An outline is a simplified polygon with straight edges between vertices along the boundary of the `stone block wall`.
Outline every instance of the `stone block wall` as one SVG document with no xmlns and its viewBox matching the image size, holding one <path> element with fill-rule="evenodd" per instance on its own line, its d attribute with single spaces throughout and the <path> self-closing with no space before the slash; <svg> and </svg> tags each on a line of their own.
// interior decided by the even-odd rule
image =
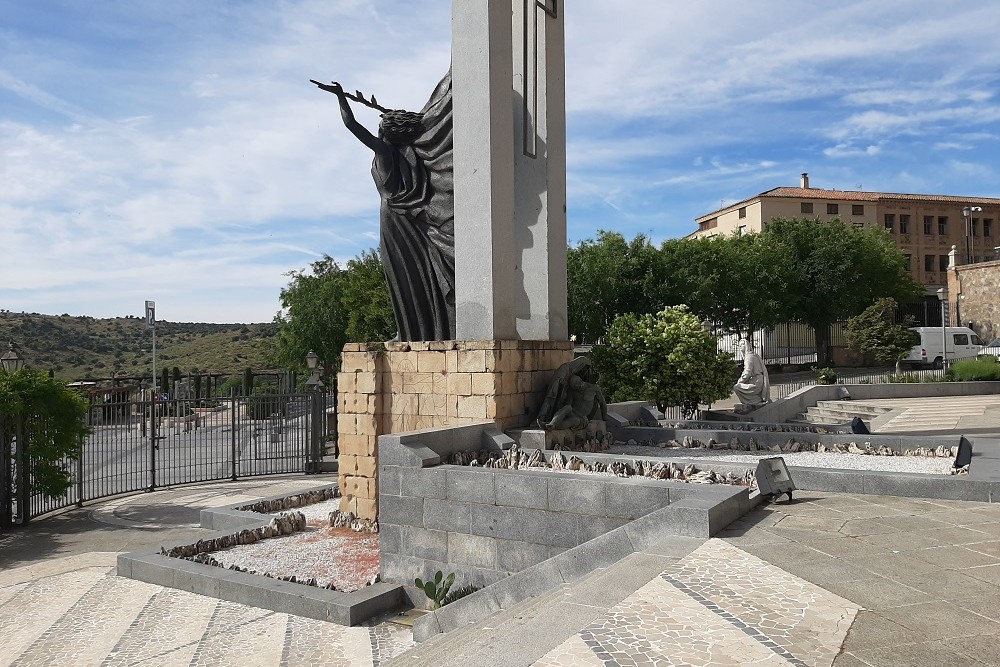
<svg viewBox="0 0 1000 667">
<path fill-rule="evenodd" d="M 338 375 L 338 433 L 341 510 L 370 520 L 378 517 L 378 436 L 450 425 L 471 424 L 491 419 L 500 429 L 523 427 L 538 410 L 555 369 L 572 359 L 572 344 L 568 341 L 444 341 L 347 345 L 343 351 L 341 371 Z"/>
<path fill-rule="evenodd" d="M 450 453 L 485 447 L 501 450 L 510 444 L 489 423 L 380 437 L 380 502 L 384 513 L 380 523 L 380 574 L 383 581 L 411 585 L 415 577 L 429 578 L 438 570 L 456 573 L 456 586 L 485 586 L 530 569 L 603 536 L 614 535 L 623 549 L 638 538 L 636 522 L 657 517 L 647 528 L 654 540 L 668 534 L 707 537 L 749 509 L 746 489 L 722 485 L 687 484 L 683 482 L 557 472 L 532 468 L 520 470 L 441 465 Z"/>
<path fill-rule="evenodd" d="M 973 329 L 987 342 L 1000 336 L 1000 260 L 975 264 L 955 266 L 948 271 L 948 294 L 950 318 L 950 326 L 962 326 L 971 322 Z"/>
</svg>

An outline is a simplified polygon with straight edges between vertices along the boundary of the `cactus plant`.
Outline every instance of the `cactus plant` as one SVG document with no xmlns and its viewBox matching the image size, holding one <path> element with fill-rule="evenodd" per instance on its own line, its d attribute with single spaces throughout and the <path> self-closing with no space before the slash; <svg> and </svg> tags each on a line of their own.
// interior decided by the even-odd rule
<svg viewBox="0 0 1000 667">
<path fill-rule="evenodd" d="M 425 595 L 431 600 L 434 609 L 442 607 L 455 578 L 455 574 L 451 573 L 445 578 L 442 571 L 437 571 L 433 581 L 429 580 L 424 583 L 419 577 L 415 579 L 415 585 L 424 591 Z"/>
</svg>

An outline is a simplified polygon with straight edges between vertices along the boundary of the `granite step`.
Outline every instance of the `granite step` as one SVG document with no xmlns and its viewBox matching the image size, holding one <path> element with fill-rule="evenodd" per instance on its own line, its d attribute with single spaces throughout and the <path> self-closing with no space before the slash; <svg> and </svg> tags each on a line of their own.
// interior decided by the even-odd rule
<svg viewBox="0 0 1000 667">
<path fill-rule="evenodd" d="M 647 583 L 705 540 L 694 538 L 671 537 L 650 550 L 634 553 L 608 567 L 595 570 L 577 580 L 523 601 L 484 620 L 432 638 L 399 657 L 385 663 L 385 667 L 513 667 L 531 664 L 590 624 L 606 615 L 609 610 Z"/>
</svg>

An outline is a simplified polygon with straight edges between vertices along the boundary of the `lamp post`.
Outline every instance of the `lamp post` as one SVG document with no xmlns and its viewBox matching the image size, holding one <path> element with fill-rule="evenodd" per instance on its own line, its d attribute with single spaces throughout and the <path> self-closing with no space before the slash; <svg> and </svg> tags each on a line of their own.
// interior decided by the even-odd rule
<svg viewBox="0 0 1000 667">
<path fill-rule="evenodd" d="M 946 331 L 947 321 L 947 291 L 944 287 L 937 290 L 937 295 L 939 299 L 941 308 L 942 346 L 942 369 L 947 370 L 948 361 L 947 352 L 947 335 Z"/>
<path fill-rule="evenodd" d="M 1 356 L 0 357 L 0 364 L 6 372 L 16 373 L 24 367 L 24 359 L 18 355 L 12 340 L 8 341 L 8 351 Z"/>
<path fill-rule="evenodd" d="M 966 264 L 972 264 L 972 244 L 971 240 L 972 236 L 972 212 L 982 212 L 982 207 L 976 206 L 967 206 L 962 209 L 962 213 L 965 220 L 966 250 Z"/>
<path fill-rule="evenodd" d="M 323 438 L 323 421 L 325 409 L 325 399 L 322 392 L 324 387 L 318 366 L 319 356 L 311 349 L 305 358 L 307 366 L 311 373 L 305 384 L 310 391 L 311 405 L 311 422 L 309 456 L 307 464 L 307 472 L 314 473 L 319 472 L 319 465 L 323 455 L 321 442 Z"/>
<path fill-rule="evenodd" d="M 310 390 L 317 391 L 322 390 L 324 386 L 321 379 L 318 364 L 319 357 L 314 351 L 310 350 L 305 359 L 307 367 L 310 371 L 310 376 L 305 384 Z"/>
</svg>

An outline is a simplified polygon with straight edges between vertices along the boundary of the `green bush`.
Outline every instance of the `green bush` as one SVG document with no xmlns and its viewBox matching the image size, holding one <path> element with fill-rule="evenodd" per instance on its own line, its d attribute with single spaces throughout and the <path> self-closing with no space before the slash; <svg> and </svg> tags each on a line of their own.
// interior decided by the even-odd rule
<svg viewBox="0 0 1000 667">
<path fill-rule="evenodd" d="M 904 373 L 894 373 L 886 376 L 886 383 L 919 383 L 920 379 L 918 376 Z"/>
<path fill-rule="evenodd" d="M 87 408 L 85 400 L 75 392 L 42 372 L 29 369 L 14 372 L 0 371 L 0 448 L 10 449 L 12 442 L 11 437 L 18 425 L 20 429 L 20 437 L 24 438 L 29 466 L 29 491 L 54 498 L 63 494 L 72 484 L 71 469 L 76 468 L 67 464 L 79 457 L 83 438 L 88 431 L 84 424 Z"/>
<path fill-rule="evenodd" d="M 825 368 L 820 368 L 816 369 L 818 384 L 831 385 L 836 383 L 838 379 L 838 376 L 835 369 L 827 367 Z"/>
<path fill-rule="evenodd" d="M 956 362 L 948 369 L 946 376 L 948 380 L 955 381 L 1000 381 L 1000 363 L 993 357 L 986 356 L 975 359 L 967 359 Z"/>
<path fill-rule="evenodd" d="M 608 332 L 606 345 L 594 348 L 592 355 L 594 365 L 601 377 L 601 384 L 609 401 L 646 400 L 653 401 L 661 411 L 671 406 L 679 406 L 687 417 L 693 416 L 700 404 L 707 404 L 728 397 L 732 391 L 734 366 L 730 355 L 718 352 L 716 338 L 703 328 L 699 319 L 688 311 L 686 306 L 667 307 L 658 313 L 638 316 L 629 313 L 616 317 Z"/>
</svg>

